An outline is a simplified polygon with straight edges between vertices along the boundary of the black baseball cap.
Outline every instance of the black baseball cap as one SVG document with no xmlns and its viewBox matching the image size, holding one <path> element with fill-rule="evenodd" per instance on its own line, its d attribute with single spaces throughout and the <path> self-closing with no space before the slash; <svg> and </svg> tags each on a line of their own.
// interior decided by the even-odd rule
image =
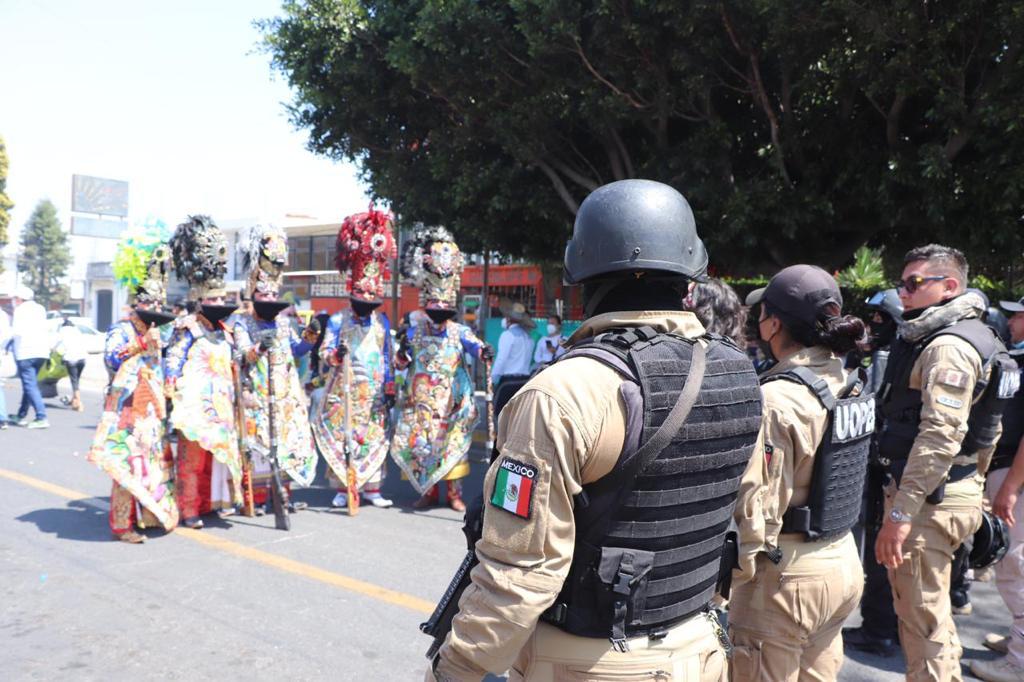
<svg viewBox="0 0 1024 682">
<path fill-rule="evenodd" d="M 830 315 L 823 315 L 827 306 L 833 305 L 841 310 L 843 302 L 841 293 L 834 277 L 820 267 L 804 264 L 786 267 L 776 274 L 765 287 L 754 290 L 746 297 L 746 305 L 751 306 L 764 302 L 771 304 L 773 308 L 789 317 L 812 326 L 820 319 Z"/>
<path fill-rule="evenodd" d="M 1024 298 L 1021 298 L 1018 302 L 1006 301 L 1000 301 L 999 306 L 1001 309 L 1009 313 L 1017 313 L 1024 312 Z"/>
</svg>

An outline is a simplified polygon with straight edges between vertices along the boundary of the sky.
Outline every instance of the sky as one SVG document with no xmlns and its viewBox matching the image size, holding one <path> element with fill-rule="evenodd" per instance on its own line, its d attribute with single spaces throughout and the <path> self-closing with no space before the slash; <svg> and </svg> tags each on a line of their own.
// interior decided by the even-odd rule
<svg viewBox="0 0 1024 682">
<path fill-rule="evenodd" d="M 280 0 L 131 0 L 0 0 L 0 135 L 5 139 L 10 160 L 7 193 L 15 203 L 11 222 L 12 243 L 38 201 L 47 197 L 57 205 L 62 223 L 69 225 L 72 173 L 130 181 L 130 219 L 159 218 L 173 226 L 190 213 L 206 213 L 221 221 L 242 218 L 277 219 L 290 212 L 334 221 L 366 208 L 370 200 L 354 166 L 314 155 L 305 148 L 306 134 L 290 125 L 284 104 L 292 98 L 284 77 L 271 71 L 268 55 L 259 50 L 260 33 L 251 22 L 280 14 Z"/>
</svg>

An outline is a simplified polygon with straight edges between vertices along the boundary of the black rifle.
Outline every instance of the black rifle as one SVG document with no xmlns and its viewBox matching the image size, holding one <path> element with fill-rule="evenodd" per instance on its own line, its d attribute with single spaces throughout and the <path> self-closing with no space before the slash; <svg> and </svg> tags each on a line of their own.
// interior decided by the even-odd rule
<svg viewBox="0 0 1024 682">
<path fill-rule="evenodd" d="M 471 571 L 479 562 L 475 552 L 475 545 L 482 535 L 482 527 L 484 506 L 482 496 L 473 500 L 467 507 L 463 529 L 467 542 L 468 551 L 447 588 L 429 619 L 419 626 L 422 632 L 434 638 L 426 654 L 427 659 L 433 659 L 445 640 L 452 627 L 453 618 L 457 614 L 459 601 L 462 594 L 471 581 L 470 576 Z"/>
<path fill-rule="evenodd" d="M 275 517 L 275 527 L 280 530 L 290 530 L 290 519 L 287 506 L 288 502 L 286 491 L 278 462 L 278 443 L 276 427 L 273 352 L 272 348 L 276 339 L 276 330 L 266 330 L 260 340 L 260 348 L 266 353 L 267 361 L 268 393 L 268 426 L 270 445 L 268 458 L 271 472 L 270 491 L 270 496 Z"/>
</svg>

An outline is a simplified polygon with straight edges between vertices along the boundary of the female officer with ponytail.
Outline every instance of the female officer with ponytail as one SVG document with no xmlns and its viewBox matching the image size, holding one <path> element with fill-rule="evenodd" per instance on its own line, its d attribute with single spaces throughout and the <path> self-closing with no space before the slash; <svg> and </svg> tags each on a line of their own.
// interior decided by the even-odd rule
<svg viewBox="0 0 1024 682">
<path fill-rule="evenodd" d="M 732 673 L 733 681 L 760 680 L 779 682 L 836 679 L 843 661 L 842 624 L 859 603 L 864 579 L 851 529 L 858 516 L 871 433 L 874 427 L 874 402 L 859 373 L 847 374 L 842 358 L 866 332 L 861 320 L 841 314 L 842 298 L 834 278 L 820 268 L 800 264 L 780 271 L 765 288 L 752 292 L 747 300 L 757 314 L 760 339 L 778 362 L 761 376 L 764 405 L 761 447 L 744 475 L 735 516 L 740 530 L 740 558 L 730 605 L 730 633 L 736 647 Z"/>
</svg>

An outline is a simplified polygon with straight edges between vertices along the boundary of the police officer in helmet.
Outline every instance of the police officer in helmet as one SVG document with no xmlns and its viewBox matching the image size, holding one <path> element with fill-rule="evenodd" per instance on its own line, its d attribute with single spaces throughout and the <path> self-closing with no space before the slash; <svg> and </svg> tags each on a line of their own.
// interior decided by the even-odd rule
<svg viewBox="0 0 1024 682">
<path fill-rule="evenodd" d="M 760 339 L 768 344 L 777 363 L 760 376 L 764 400 L 763 449 L 744 476 L 737 516 L 741 540 L 739 581 L 730 603 L 730 631 L 735 647 L 732 676 L 734 682 L 836 679 L 843 661 L 842 624 L 857 605 L 864 585 L 860 562 L 851 530 L 860 516 L 862 490 L 874 424 L 874 400 L 862 371 L 845 372 L 843 358 L 865 334 L 864 322 L 842 312 L 842 297 L 835 279 L 819 267 L 794 264 L 775 275 L 766 288 L 752 292 L 746 302 L 758 310 Z"/>
<path fill-rule="evenodd" d="M 884 486 L 888 479 L 887 470 L 872 459 L 869 463 L 864 494 L 863 560 L 865 577 L 865 587 L 860 605 L 862 620 L 860 627 L 843 629 L 843 640 L 847 647 L 883 656 L 893 655 L 898 648 L 898 623 L 893 604 L 886 568 L 876 561 L 873 550 L 876 536 L 884 517 Z M 877 393 L 883 379 L 892 341 L 896 336 L 903 312 L 903 307 L 896 289 L 887 289 L 873 294 L 865 303 L 871 311 L 868 321 L 871 363 L 868 369 L 870 391 Z"/>
<path fill-rule="evenodd" d="M 474 569 L 448 637 L 427 679 L 478 680 L 487 672 L 510 671 L 510 680 L 611 679 L 660 674 L 670 679 L 726 680 L 725 634 L 706 606 L 715 592 L 721 553 L 742 475 L 753 451 L 762 412 L 756 377 L 745 354 L 728 341 L 708 336 L 694 315 L 680 309 L 689 284 L 704 275 L 708 258 L 686 199 L 668 185 L 644 180 L 625 180 L 597 188 L 581 205 L 565 255 L 565 281 L 582 285 L 586 319 L 568 341 L 569 353 L 533 377 L 502 410 L 497 435 L 498 454 L 485 478 L 483 535 L 475 548 L 481 564 Z"/>
</svg>

